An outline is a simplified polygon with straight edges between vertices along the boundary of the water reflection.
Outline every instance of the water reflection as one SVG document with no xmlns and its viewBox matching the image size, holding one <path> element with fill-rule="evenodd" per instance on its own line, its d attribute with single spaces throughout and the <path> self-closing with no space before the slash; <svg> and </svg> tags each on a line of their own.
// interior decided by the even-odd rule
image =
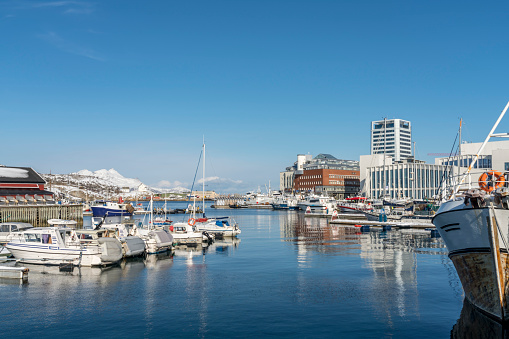
<svg viewBox="0 0 509 339">
<path fill-rule="evenodd" d="M 451 331 L 451 338 L 457 339 L 470 338 L 482 339 L 509 338 L 509 325 L 503 325 L 480 312 L 465 299 L 460 317 L 457 322 L 453 327 Z"/>
<path fill-rule="evenodd" d="M 280 217 L 280 224 L 282 241 L 294 243 L 297 250 L 297 260 L 299 267 L 304 269 L 312 267 L 311 262 L 316 254 L 340 255 L 347 257 L 359 257 L 364 266 L 372 273 L 372 278 L 365 280 L 365 289 L 362 298 L 369 301 L 375 315 L 382 320 L 391 328 L 395 328 L 394 321 L 395 317 L 403 318 L 408 315 L 419 316 L 420 308 L 419 302 L 420 298 L 418 284 L 418 262 L 417 257 L 422 254 L 442 256 L 442 263 L 454 272 L 447 257 L 447 251 L 442 240 L 432 237 L 429 231 L 421 230 L 399 230 L 383 231 L 379 228 L 373 228 L 362 232 L 360 227 L 328 224 L 326 219 L 306 217 L 302 214 L 284 215 L 283 213 Z M 457 295 L 461 295 L 461 287 L 456 276 L 450 275 L 450 285 L 454 288 Z M 304 274 L 298 278 L 303 290 L 307 288 Z M 362 293 L 358 291 L 353 293 Z"/>
</svg>

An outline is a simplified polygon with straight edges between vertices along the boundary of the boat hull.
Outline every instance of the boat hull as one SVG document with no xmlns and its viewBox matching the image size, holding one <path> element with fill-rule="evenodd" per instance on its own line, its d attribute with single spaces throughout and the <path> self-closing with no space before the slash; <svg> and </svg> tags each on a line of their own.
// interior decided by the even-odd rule
<svg viewBox="0 0 509 339">
<path fill-rule="evenodd" d="M 433 222 L 444 241 L 449 251 L 449 256 L 455 267 L 463 287 L 466 299 L 483 312 L 500 321 L 508 320 L 509 309 L 506 301 L 509 294 L 509 257 L 506 244 L 508 237 L 508 230 L 509 210 L 503 209 L 493 209 L 491 214 L 488 207 L 475 209 L 459 201 L 445 202 L 433 220 Z"/>
<path fill-rule="evenodd" d="M 62 248 L 55 246 L 50 246 L 32 245 L 21 243 L 8 243 L 6 247 L 16 259 L 23 263 L 35 264 L 54 265 L 67 264 L 71 263 L 76 266 L 103 266 L 117 263 L 121 258 L 121 248 L 119 257 L 115 256 L 114 260 L 106 261 L 102 259 L 103 253 L 97 250 L 83 249 L 85 250 L 66 248 Z"/>
<path fill-rule="evenodd" d="M 127 211 L 128 210 L 122 209 L 117 209 L 100 206 L 92 206 L 91 208 L 94 217 L 116 216 L 129 216 L 132 214 Z"/>
</svg>

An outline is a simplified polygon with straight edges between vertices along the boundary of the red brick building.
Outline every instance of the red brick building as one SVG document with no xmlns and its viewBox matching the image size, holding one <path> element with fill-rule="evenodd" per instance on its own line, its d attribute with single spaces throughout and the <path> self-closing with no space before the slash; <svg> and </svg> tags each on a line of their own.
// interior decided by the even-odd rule
<svg viewBox="0 0 509 339">
<path fill-rule="evenodd" d="M 302 174 L 298 174 L 295 176 L 293 190 L 301 192 L 306 192 L 311 191 L 318 193 L 326 194 L 341 199 L 357 195 L 360 189 L 360 171 L 356 170 L 321 169 L 312 169 L 310 170 L 304 170 Z"/>
</svg>

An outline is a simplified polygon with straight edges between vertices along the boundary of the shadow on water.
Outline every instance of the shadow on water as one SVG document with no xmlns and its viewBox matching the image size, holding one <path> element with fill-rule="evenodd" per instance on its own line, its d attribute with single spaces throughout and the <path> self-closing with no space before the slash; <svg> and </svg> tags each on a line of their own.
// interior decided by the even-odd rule
<svg viewBox="0 0 509 339">
<path fill-rule="evenodd" d="M 456 339 L 466 339 L 464 338 L 480 339 L 509 338 L 509 324 L 502 324 L 487 316 L 478 310 L 469 302 L 465 299 L 460 317 L 452 328 L 450 337 Z"/>
</svg>

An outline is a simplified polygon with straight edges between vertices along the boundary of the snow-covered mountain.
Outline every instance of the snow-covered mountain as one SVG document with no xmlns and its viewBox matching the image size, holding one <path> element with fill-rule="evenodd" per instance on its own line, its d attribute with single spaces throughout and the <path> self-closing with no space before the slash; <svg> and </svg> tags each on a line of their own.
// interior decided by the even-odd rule
<svg viewBox="0 0 509 339">
<path fill-rule="evenodd" d="M 121 188 L 125 187 L 129 187 L 131 189 L 138 189 L 139 186 L 143 184 L 139 179 L 126 178 L 114 169 L 113 168 L 108 170 L 104 169 L 98 170 L 94 172 L 90 171 L 86 169 L 70 174 L 71 176 L 76 175 L 81 177 L 85 179 L 96 179 L 96 181 L 101 181 L 105 184 L 112 186 L 116 186 Z"/>
<path fill-rule="evenodd" d="M 113 168 L 108 170 L 104 169 L 98 170 L 94 172 L 86 169 L 68 174 L 42 174 L 43 178 L 48 182 L 47 188 L 57 193 L 65 195 L 71 194 L 68 192 L 76 192 L 71 195 L 87 196 L 90 197 L 104 197 L 108 195 L 120 195 L 126 197 L 132 197 L 141 195 L 165 193 L 186 193 L 190 190 L 182 187 L 167 189 L 169 188 L 149 187 L 136 178 L 126 178 Z"/>
</svg>

